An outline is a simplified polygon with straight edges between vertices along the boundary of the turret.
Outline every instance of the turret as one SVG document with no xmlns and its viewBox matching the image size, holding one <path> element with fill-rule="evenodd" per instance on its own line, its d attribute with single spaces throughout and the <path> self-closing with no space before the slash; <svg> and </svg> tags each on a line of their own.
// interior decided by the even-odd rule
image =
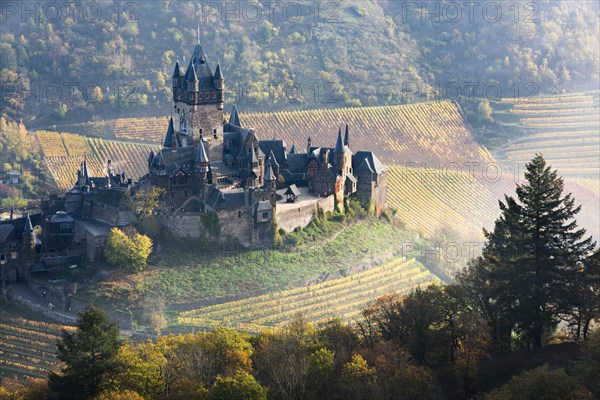
<svg viewBox="0 0 600 400">
<path fill-rule="evenodd" d="M 347 123 L 346 126 L 344 138 L 344 146 L 348 146 L 348 148 L 350 143 L 349 136 L 349 127 Z"/>
<path fill-rule="evenodd" d="M 173 75 L 172 76 L 172 84 L 173 88 L 178 88 L 182 87 L 183 81 L 183 75 L 180 66 L 179 62 L 177 59 Z"/>
<path fill-rule="evenodd" d="M 87 166 L 87 162 L 85 158 L 78 172 L 78 179 L 77 184 L 78 188 L 82 189 L 90 185 L 90 181 L 89 174 Z"/>
<path fill-rule="evenodd" d="M 22 265 L 23 267 L 31 265 L 35 263 L 36 256 L 35 252 L 36 242 L 36 236 L 34 232 L 29 213 L 28 212 L 24 229 L 22 236 L 22 252 L 21 250 Z M 26 275 L 28 271 L 24 270 L 23 271 Z"/>
<path fill-rule="evenodd" d="M 344 148 L 342 138 L 341 127 L 338 132 L 338 135 L 335 149 L 334 150 L 334 156 L 335 170 L 338 175 L 345 179 L 346 166 L 345 163 Z"/>
<path fill-rule="evenodd" d="M 147 160 L 149 168 L 151 166 L 154 160 L 155 155 L 153 151 L 154 150 L 151 150 Z"/>
<path fill-rule="evenodd" d="M 267 165 L 266 171 L 264 179 L 265 187 L 272 191 L 276 190 L 276 183 L 277 179 L 271 167 L 271 165 Z"/>
<path fill-rule="evenodd" d="M 203 173 L 207 173 L 209 168 L 209 159 L 205 149 L 204 144 L 203 138 L 204 137 L 200 136 L 200 140 L 198 146 L 197 154 L 196 156 L 195 163 L 197 167 Z"/>
<path fill-rule="evenodd" d="M 241 127 L 241 124 L 238 112 L 236 105 L 234 105 L 230 115 L 229 122 L 230 125 Z"/>
<path fill-rule="evenodd" d="M 187 80 L 187 91 L 190 92 L 198 92 L 199 90 L 199 81 L 196 72 L 195 67 L 193 63 L 192 62 L 188 68 L 191 68 L 188 79 Z"/>
<path fill-rule="evenodd" d="M 171 148 L 175 147 L 176 142 L 174 130 L 173 120 L 172 116 L 169 121 L 168 129 L 165 138 L 163 145 L 164 148 Z"/>
<path fill-rule="evenodd" d="M 279 176 L 279 165 L 274 154 L 272 150 L 271 150 L 267 159 L 266 164 L 268 166 L 272 169 L 275 176 Z"/>
<path fill-rule="evenodd" d="M 254 148 L 251 148 L 251 159 L 252 169 L 258 168 L 259 166 L 259 161 Z"/>
<path fill-rule="evenodd" d="M 343 153 L 344 149 L 343 148 L 343 144 L 341 132 L 341 128 L 339 128 L 338 133 L 336 144 L 334 152 L 337 154 L 339 153 Z"/>
<path fill-rule="evenodd" d="M 26 222 L 24 228 L 23 235 L 22 233 L 23 238 L 28 238 L 33 235 L 34 235 L 33 227 L 31 221 L 29 213 L 27 213 Z"/>
<path fill-rule="evenodd" d="M 215 88 L 219 90 L 224 90 L 224 78 L 221 69 L 220 62 L 218 62 L 216 68 L 214 76 L 214 80 Z"/>
</svg>

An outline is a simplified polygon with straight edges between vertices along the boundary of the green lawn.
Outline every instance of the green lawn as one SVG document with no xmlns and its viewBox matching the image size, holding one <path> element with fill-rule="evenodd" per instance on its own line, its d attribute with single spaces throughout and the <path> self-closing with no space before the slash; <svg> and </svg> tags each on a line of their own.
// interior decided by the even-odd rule
<svg viewBox="0 0 600 400">
<path fill-rule="evenodd" d="M 327 221 L 311 225 L 301 232 L 296 232 L 285 238 L 287 245 L 280 249 L 234 252 L 221 254 L 213 249 L 210 255 L 198 249 L 185 252 L 165 252 L 154 257 L 147 271 L 138 275 L 119 274 L 90 288 L 83 296 L 105 304 L 111 302 L 116 306 L 125 304 L 148 307 L 162 297 L 167 305 L 237 295 L 250 294 L 257 291 L 285 289 L 308 280 L 318 279 L 321 275 L 329 273 L 346 273 L 349 268 L 361 264 L 378 265 L 400 251 L 408 235 L 397 226 L 385 221 L 368 219 L 358 222 L 341 222 Z"/>
</svg>

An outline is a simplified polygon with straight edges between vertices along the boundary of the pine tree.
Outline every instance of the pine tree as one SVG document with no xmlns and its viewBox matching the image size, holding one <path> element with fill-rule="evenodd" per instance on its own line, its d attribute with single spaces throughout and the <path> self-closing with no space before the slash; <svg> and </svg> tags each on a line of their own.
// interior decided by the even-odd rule
<svg viewBox="0 0 600 400">
<path fill-rule="evenodd" d="M 516 331 L 525 346 L 541 347 L 544 335 L 555 328 L 559 316 L 572 308 L 573 296 L 578 280 L 578 268 L 595 247 L 591 237 L 584 238 L 586 230 L 578 228 L 575 216 L 580 211 L 570 193 L 563 197 L 563 180 L 546 163 L 541 154 L 526 165 L 525 183 L 517 187 L 517 201 L 512 197 L 505 197 L 505 202 L 500 202 L 501 214 L 492 232 L 485 232 L 487 241 L 481 258 L 473 262 L 463 276 L 459 280 L 466 284 L 477 299 L 489 322 L 497 351 L 510 350 L 511 333 Z"/>
<path fill-rule="evenodd" d="M 575 202 L 570 193 L 563 197 L 563 180 L 547 166 L 542 154 L 537 156 L 526 167 L 525 177 L 527 182 L 517 187 L 517 195 L 521 205 L 519 227 L 523 238 L 515 243 L 519 248 L 516 276 L 522 290 L 519 303 L 521 328 L 531 341 L 534 347 L 541 347 L 544 332 L 556 323 L 558 314 L 569 309 L 572 292 L 576 286 L 578 265 L 593 251 L 595 244 L 590 237 L 584 239 L 585 229 L 579 229 L 574 217 L 580 210 L 582 206 L 575 206 Z"/>
<path fill-rule="evenodd" d="M 57 356 L 64 364 L 60 374 L 51 373 L 49 377 L 50 389 L 55 396 L 61 400 L 76 399 L 92 399 L 102 391 L 110 375 L 116 371 L 117 365 L 117 354 L 120 346 L 119 331 L 116 322 L 110 322 L 107 314 L 101 310 L 90 305 L 84 312 L 79 314 L 76 332 L 72 333 L 63 330 L 62 337 L 57 344 Z"/>
</svg>

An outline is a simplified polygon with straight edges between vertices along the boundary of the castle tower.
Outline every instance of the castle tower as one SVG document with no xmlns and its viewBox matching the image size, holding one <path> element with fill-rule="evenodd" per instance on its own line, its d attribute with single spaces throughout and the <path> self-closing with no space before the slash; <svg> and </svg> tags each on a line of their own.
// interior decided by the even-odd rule
<svg viewBox="0 0 600 400">
<path fill-rule="evenodd" d="M 275 191 L 276 189 L 276 184 L 277 178 L 273 171 L 271 167 L 271 165 L 267 165 L 266 171 L 264 179 L 264 186 L 271 191 Z"/>
<path fill-rule="evenodd" d="M 173 76 L 173 90 L 174 110 L 179 116 L 180 122 L 178 131 L 184 133 L 181 146 L 197 145 L 199 134 L 205 138 L 205 149 L 211 164 L 216 165 L 222 164 L 223 150 L 223 117 L 222 113 L 224 101 L 225 82 L 220 63 L 213 74 L 208 64 L 206 55 L 200 44 L 196 44 L 185 73 L 181 78 L 181 71 L 176 64 Z"/>
<path fill-rule="evenodd" d="M 343 181 L 345 181 L 347 168 L 345 164 L 346 160 L 344 155 L 345 151 L 343 143 L 342 138 L 341 128 L 339 128 L 338 135 L 336 145 L 334 151 L 334 160 L 336 173 L 342 177 Z"/>
<path fill-rule="evenodd" d="M 36 260 L 36 236 L 34 232 L 29 213 L 28 212 L 24 230 L 22 235 L 21 258 L 21 269 L 20 275 L 26 278 L 29 276 L 28 271 L 29 273 L 28 267 L 34 264 Z"/>
</svg>

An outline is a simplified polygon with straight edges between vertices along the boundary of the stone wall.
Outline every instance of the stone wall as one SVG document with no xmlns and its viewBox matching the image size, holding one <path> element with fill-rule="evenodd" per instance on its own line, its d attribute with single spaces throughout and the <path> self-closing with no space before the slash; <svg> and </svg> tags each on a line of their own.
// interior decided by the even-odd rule
<svg viewBox="0 0 600 400">
<path fill-rule="evenodd" d="M 331 195 L 320 200 L 316 203 L 296 208 L 282 212 L 278 210 L 276 214 L 276 220 L 278 227 L 288 232 L 292 231 L 298 227 L 305 227 L 311 222 L 317 210 L 317 205 L 322 208 L 326 212 L 333 211 L 335 207 L 335 195 Z"/>
<path fill-rule="evenodd" d="M 243 209 L 219 210 L 214 214 L 218 217 L 221 235 L 220 233 L 219 242 L 224 242 L 230 238 L 237 239 L 244 246 L 248 247 L 255 245 L 254 230 L 254 225 L 250 209 L 242 208 Z M 201 221 L 201 216 L 204 213 L 187 213 L 171 215 L 167 214 L 158 216 L 160 223 L 170 231 L 174 236 L 197 238 L 210 236 L 207 230 L 203 225 Z"/>
<path fill-rule="evenodd" d="M 133 213 L 127 210 L 120 209 L 115 207 L 93 201 L 92 202 L 85 215 L 91 218 L 107 222 L 112 225 L 121 226 L 127 225 L 135 221 L 135 217 Z"/>
</svg>

